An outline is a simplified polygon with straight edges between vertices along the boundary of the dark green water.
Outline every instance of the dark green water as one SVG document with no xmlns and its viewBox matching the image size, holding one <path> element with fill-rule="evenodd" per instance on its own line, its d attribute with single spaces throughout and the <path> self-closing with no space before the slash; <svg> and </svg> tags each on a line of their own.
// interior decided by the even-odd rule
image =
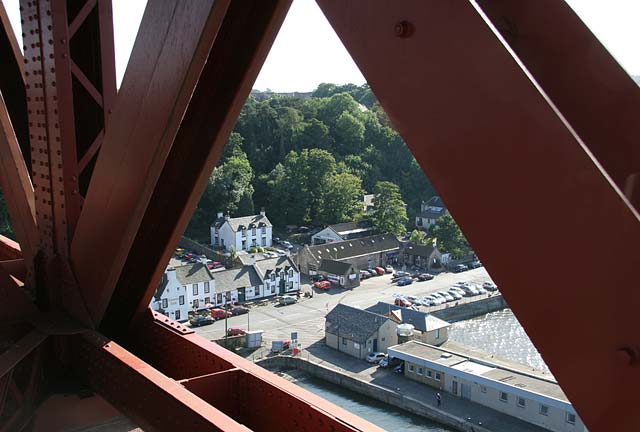
<svg viewBox="0 0 640 432">
<path fill-rule="evenodd" d="M 314 378 L 304 378 L 295 383 L 300 386 L 354 414 L 388 431 L 417 432 L 451 432 L 454 430 L 409 413 L 378 401 L 370 399 L 359 394 L 327 382 Z"/>
</svg>

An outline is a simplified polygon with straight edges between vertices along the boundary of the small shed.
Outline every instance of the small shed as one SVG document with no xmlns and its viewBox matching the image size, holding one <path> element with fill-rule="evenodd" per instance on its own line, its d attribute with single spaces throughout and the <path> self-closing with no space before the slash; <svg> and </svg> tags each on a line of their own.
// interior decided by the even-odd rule
<svg viewBox="0 0 640 432">
<path fill-rule="evenodd" d="M 322 259 L 321 263 L 318 269 L 318 272 L 326 276 L 328 280 L 337 285 L 344 288 L 352 288 L 360 285 L 360 281 L 358 271 L 353 264 L 346 262 L 327 259 Z"/>
</svg>

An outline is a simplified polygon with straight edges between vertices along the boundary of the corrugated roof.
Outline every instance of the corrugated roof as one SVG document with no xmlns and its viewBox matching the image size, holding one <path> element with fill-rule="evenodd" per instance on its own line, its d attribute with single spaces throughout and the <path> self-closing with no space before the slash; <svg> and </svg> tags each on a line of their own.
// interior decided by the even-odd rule
<svg viewBox="0 0 640 432">
<path fill-rule="evenodd" d="M 354 257 L 399 249 L 399 240 L 392 234 L 388 233 L 384 234 L 337 242 L 313 246 L 307 246 L 307 249 L 318 262 L 324 259 L 342 260 Z"/>
<path fill-rule="evenodd" d="M 243 266 L 242 268 L 236 269 L 230 269 L 214 273 L 215 285 L 215 291 L 218 293 L 222 293 L 235 290 L 239 288 L 262 285 L 262 280 L 256 271 L 253 266 Z"/>
<path fill-rule="evenodd" d="M 365 343 L 369 337 L 379 329 L 389 318 L 347 305 L 339 304 L 326 315 L 326 332 L 337 335 L 339 337 L 344 337 L 359 343 Z"/>
<path fill-rule="evenodd" d="M 175 269 L 177 279 L 182 285 L 192 284 L 214 280 L 206 265 L 199 263 L 194 264 L 189 264 L 177 267 Z"/>
</svg>

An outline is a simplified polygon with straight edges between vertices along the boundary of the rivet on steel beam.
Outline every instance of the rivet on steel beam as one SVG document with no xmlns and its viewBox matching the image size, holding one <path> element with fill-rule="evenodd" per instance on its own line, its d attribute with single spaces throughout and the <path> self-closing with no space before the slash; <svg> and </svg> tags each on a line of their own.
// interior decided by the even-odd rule
<svg viewBox="0 0 640 432">
<path fill-rule="evenodd" d="M 615 353 L 616 362 L 621 366 L 637 366 L 640 358 L 640 353 L 637 346 L 624 346 L 617 349 Z"/>
<path fill-rule="evenodd" d="M 402 38 L 406 38 L 410 37 L 413 33 L 413 26 L 410 22 L 403 20 L 398 22 L 397 22 L 394 27 L 394 32 L 396 36 Z"/>
</svg>

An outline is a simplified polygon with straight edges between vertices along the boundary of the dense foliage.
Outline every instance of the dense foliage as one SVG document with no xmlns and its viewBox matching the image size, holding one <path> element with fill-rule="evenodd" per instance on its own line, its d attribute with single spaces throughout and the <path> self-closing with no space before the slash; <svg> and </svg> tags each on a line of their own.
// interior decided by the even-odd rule
<svg viewBox="0 0 640 432">
<path fill-rule="evenodd" d="M 390 184 L 395 187 L 393 197 L 394 206 L 385 219 L 380 211 L 373 218 L 376 224 L 381 223 L 380 229 L 403 233 L 408 220 L 406 212 L 412 217 L 419 208 L 420 201 L 433 196 L 433 189 L 401 138 L 392 128 L 368 86 L 321 84 L 312 94 L 303 96 L 257 95 L 249 97 L 239 117 L 219 163 L 212 174 L 186 234 L 198 238 L 205 238 L 217 212 L 228 212 L 233 216 L 245 215 L 264 207 L 271 221 L 278 227 L 289 225 L 321 225 L 357 220 L 363 217 L 362 195 L 366 193 L 376 193 L 380 182 L 385 182 L 382 190 L 387 191 Z"/>
</svg>

